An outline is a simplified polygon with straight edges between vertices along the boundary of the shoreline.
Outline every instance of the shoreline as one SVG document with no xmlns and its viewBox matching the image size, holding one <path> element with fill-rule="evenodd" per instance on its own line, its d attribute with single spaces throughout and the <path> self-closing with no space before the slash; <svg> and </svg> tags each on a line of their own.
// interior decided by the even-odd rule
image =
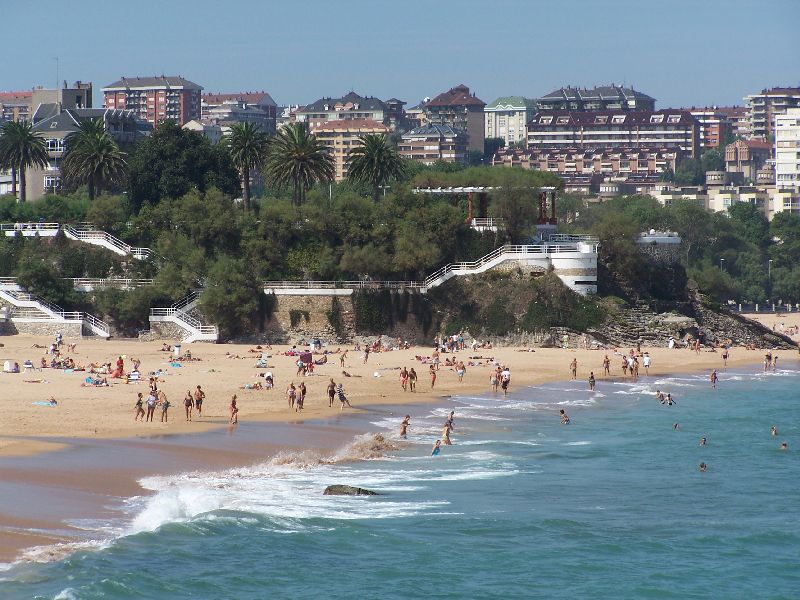
<svg viewBox="0 0 800 600">
<path fill-rule="evenodd" d="M 283 451 L 333 452 L 367 431 L 364 422 L 368 416 L 385 409 L 423 404 L 427 407 L 438 404 L 450 397 L 472 394 L 491 395 L 487 380 L 474 377 L 466 383 L 453 385 L 452 381 L 433 392 L 413 394 L 402 392 L 398 381 L 388 376 L 370 384 L 372 402 L 362 393 L 351 395 L 356 409 L 342 412 L 336 407 L 329 409 L 316 397 L 315 409 L 300 416 L 287 410 L 249 413 L 233 430 L 217 417 L 197 430 L 137 432 L 119 437 L 110 434 L 85 437 L 57 436 L 16 438 L 19 444 L 28 444 L 27 452 L 0 454 L 0 480 L 11 492 L 2 495 L 9 501 L 54 488 L 67 498 L 57 506 L 30 505 L 27 513 L 9 510 L 0 500 L 0 561 L 20 560 L 24 550 L 38 546 L 53 547 L 52 554 L 39 555 L 35 560 L 60 558 L 63 553 L 56 550 L 54 544 L 73 544 L 80 530 L 68 524 L 82 519 L 122 517 L 119 507 L 132 497 L 149 495 L 138 483 L 143 477 L 243 467 L 266 461 Z M 534 352 L 504 348 L 489 351 L 507 358 L 512 370 L 512 395 L 516 389 L 568 380 L 567 364 L 575 357 L 585 364 L 593 357 L 601 364 L 605 351 L 538 349 Z M 722 362 L 718 353 L 691 354 L 686 350 L 647 349 L 655 358 L 649 379 L 703 371 L 714 367 L 711 363 Z M 736 349 L 728 368 L 759 365 L 761 361 L 761 352 Z M 631 378 L 597 376 L 599 388 L 605 384 Z M 408 359 L 400 352 L 381 355 L 385 362 L 392 358 Z M 656 361 L 655 357 L 665 353 L 684 360 Z M 522 365 L 523 359 L 535 358 L 533 369 Z M 473 354 L 467 349 L 456 355 L 465 357 Z M 108 508 L 108 500 L 114 501 L 116 508 Z M 384 388 L 391 380 L 394 391 Z M 439 377 L 448 373 L 442 366 Z"/>
</svg>

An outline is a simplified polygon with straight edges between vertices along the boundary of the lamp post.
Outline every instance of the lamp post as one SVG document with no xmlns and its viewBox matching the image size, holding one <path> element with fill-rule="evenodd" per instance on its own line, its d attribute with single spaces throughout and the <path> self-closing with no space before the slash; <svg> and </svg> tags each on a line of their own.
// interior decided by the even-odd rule
<svg viewBox="0 0 800 600">
<path fill-rule="evenodd" d="M 724 258 L 720 258 L 720 271 L 724 271 L 723 266 L 723 264 L 725 260 Z"/>
<path fill-rule="evenodd" d="M 769 259 L 768 262 L 768 281 L 771 285 L 771 265 L 773 261 L 773 259 Z"/>
</svg>

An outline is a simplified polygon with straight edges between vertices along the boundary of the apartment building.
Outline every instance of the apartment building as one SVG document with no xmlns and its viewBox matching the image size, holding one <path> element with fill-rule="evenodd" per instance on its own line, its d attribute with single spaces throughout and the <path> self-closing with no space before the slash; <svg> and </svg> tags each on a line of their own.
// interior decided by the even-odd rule
<svg viewBox="0 0 800 600">
<path fill-rule="evenodd" d="M 483 153 L 485 132 L 484 113 L 485 103 L 474 95 L 466 85 L 462 84 L 438 95 L 424 104 L 423 110 L 425 124 L 448 126 L 453 130 L 461 130 L 466 134 L 467 144 L 467 150 Z"/>
<path fill-rule="evenodd" d="M 506 150 L 496 153 L 492 160 L 492 165 L 512 166 L 553 172 L 563 175 L 577 174 L 592 175 L 660 175 L 666 168 L 674 171 L 677 161 L 685 155 L 679 148 L 650 148 L 608 147 L 590 150 L 578 148 L 558 149 Z"/>
<path fill-rule="evenodd" d="M 421 162 L 427 165 L 431 165 L 440 160 L 453 163 L 467 164 L 468 160 L 467 154 L 468 150 L 467 134 L 461 129 L 454 128 L 449 125 L 439 124 L 428 124 L 410 131 L 402 136 L 398 149 L 402 157 Z"/>
<path fill-rule="evenodd" d="M 485 138 L 499 138 L 503 140 L 508 147 L 513 143 L 526 143 L 527 135 L 527 123 L 535 112 L 535 101 L 519 96 L 498 98 L 484 107 L 485 123 Z"/>
<path fill-rule="evenodd" d="M 340 182 L 348 177 L 349 154 L 352 149 L 362 145 L 360 137 L 369 134 L 387 134 L 391 131 L 388 126 L 372 119 L 341 119 L 324 122 L 311 130 L 321 142 L 328 148 L 335 162 L 335 181 Z"/>
<path fill-rule="evenodd" d="M 8 121 L 28 121 L 31 111 L 31 103 L 32 91 L 11 91 L 9 92 L 0 92 L 0 123 Z"/>
<path fill-rule="evenodd" d="M 747 106 L 750 136 L 759 139 L 770 142 L 774 141 L 775 115 L 785 114 L 787 109 L 800 107 L 800 87 L 776 87 L 769 89 L 764 89 L 759 93 L 746 96 L 745 101 Z"/>
<path fill-rule="evenodd" d="M 222 119 L 235 120 L 229 118 L 229 114 L 237 109 L 245 109 L 239 112 L 248 113 L 248 109 L 254 109 L 249 111 L 249 115 L 245 114 L 243 122 L 248 121 L 250 116 L 268 133 L 276 133 L 277 105 L 269 93 L 262 92 L 250 92 L 215 94 L 201 94 L 201 118 L 205 120 L 218 120 Z"/>
<path fill-rule="evenodd" d="M 123 78 L 103 88 L 105 108 L 130 110 L 134 112 L 137 118 L 148 122 L 154 126 L 165 120 L 172 120 L 182 126 L 189 121 L 201 118 L 201 95 L 202 87 L 179 76 L 163 76 Z"/>
<path fill-rule="evenodd" d="M 560 88 L 536 100 L 537 110 L 542 111 L 655 111 L 655 99 L 630 87 L 618 86 L 614 84 L 590 88 L 569 86 Z"/>
<path fill-rule="evenodd" d="M 306 122 L 311 130 L 326 122 L 334 120 L 362 120 L 367 119 L 388 125 L 390 121 L 390 110 L 386 103 L 377 98 L 369 96 L 365 97 L 352 91 L 340 98 L 322 98 L 306 106 L 297 109 L 295 116 L 297 122 Z"/>
<path fill-rule="evenodd" d="M 725 115 L 730 127 L 731 134 L 738 139 L 746 139 L 750 137 L 750 126 L 747 108 L 742 106 L 734 106 L 730 107 L 720 107 L 716 109 Z"/>
<path fill-rule="evenodd" d="M 699 156 L 699 123 L 688 111 L 671 109 L 656 111 L 602 111 L 584 112 L 556 110 L 539 111 L 528 124 L 528 149 L 533 150 L 557 148 L 561 149 L 574 148 L 588 150 L 608 147 L 665 148 L 678 148 L 693 158 Z"/>
<path fill-rule="evenodd" d="M 123 148 L 132 144 L 144 133 L 145 127 L 137 118 L 134 111 L 96 108 L 65 108 L 57 103 L 40 105 L 32 118 L 34 132 L 44 138 L 48 153 L 48 165 L 44 168 L 30 168 L 26 172 L 27 200 L 34 200 L 49 192 L 57 192 L 61 186 L 60 164 L 66 150 L 66 137 L 77 131 L 81 122 L 91 119 L 101 119 L 107 132 Z"/>
<path fill-rule="evenodd" d="M 786 112 L 775 116 L 775 168 L 776 186 L 780 188 L 800 188 L 800 108 L 788 108 Z"/>
<path fill-rule="evenodd" d="M 762 169 L 771 156 L 772 150 L 771 146 L 766 142 L 754 139 L 750 140 L 739 139 L 725 147 L 725 155 L 724 153 L 726 171 L 733 173 L 741 173 L 743 178 L 752 182 L 756 182 L 758 171 Z"/>
<path fill-rule="evenodd" d="M 730 120 L 728 113 L 715 107 L 706 107 L 687 109 L 698 122 L 700 129 L 700 146 L 701 150 L 714 149 L 721 149 L 732 134 L 733 126 Z"/>
</svg>

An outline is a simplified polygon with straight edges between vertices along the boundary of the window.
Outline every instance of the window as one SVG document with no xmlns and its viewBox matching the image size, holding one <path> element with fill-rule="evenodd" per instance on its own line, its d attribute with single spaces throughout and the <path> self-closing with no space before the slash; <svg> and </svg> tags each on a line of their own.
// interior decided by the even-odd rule
<svg viewBox="0 0 800 600">
<path fill-rule="evenodd" d="M 616 115 L 612 117 L 612 123 L 615 124 L 620 124 L 624 123 L 625 119 L 625 115 Z"/>
<path fill-rule="evenodd" d="M 606 124 L 609 117 L 605 116 L 596 116 L 595 119 L 595 124 Z"/>
<path fill-rule="evenodd" d="M 569 117 L 563 116 L 557 118 L 557 124 L 568 124 L 569 122 Z"/>
<path fill-rule="evenodd" d="M 550 125 L 552 122 L 552 116 L 545 116 L 540 118 L 540 124 L 546 125 Z"/>
<path fill-rule="evenodd" d="M 47 139 L 46 144 L 48 152 L 63 152 L 65 149 L 64 143 L 64 139 Z"/>
<path fill-rule="evenodd" d="M 675 124 L 680 122 L 681 116 L 679 115 L 669 115 L 667 119 L 667 123 Z"/>
<path fill-rule="evenodd" d="M 661 115 L 651 115 L 650 119 L 650 123 L 662 123 L 665 116 Z"/>
<path fill-rule="evenodd" d="M 55 189 L 60 187 L 60 178 L 56 176 L 50 176 L 48 175 L 43 177 L 43 185 L 45 189 Z"/>
</svg>

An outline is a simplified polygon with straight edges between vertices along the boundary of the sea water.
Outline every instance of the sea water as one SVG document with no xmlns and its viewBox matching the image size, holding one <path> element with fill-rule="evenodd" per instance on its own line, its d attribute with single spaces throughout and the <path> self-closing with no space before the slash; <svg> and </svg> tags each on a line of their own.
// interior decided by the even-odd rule
<svg viewBox="0 0 800 600">
<path fill-rule="evenodd" d="M 119 524 L 97 531 L 98 542 L 50 564 L 20 563 L 0 574 L 0 598 L 114 599 L 121 598 L 599 598 L 800 598 L 800 412 L 800 372 L 790 369 L 768 374 L 742 370 L 722 372 L 717 390 L 712 390 L 706 374 L 642 379 L 638 382 L 600 382 L 595 394 L 581 381 L 512 390 L 508 396 L 455 397 L 436 407 L 381 408 L 369 413 L 366 428 L 387 438 L 381 458 L 351 461 L 375 444 L 366 437 L 330 456 L 307 453 L 285 454 L 252 467 L 174 477 L 148 477 L 140 483 L 153 494 L 131 499 Z M 456 411 L 453 444 L 432 458 L 431 449 L 450 410 Z M 337 483 L 361 486 L 381 493 L 373 497 L 322 496 L 325 486 Z M 413 414 L 407 442 L 397 439 L 398 423 L 405 412 Z M 655 400 L 655 389 L 673 393 L 677 404 L 668 407 Z M 561 425 L 557 410 L 563 408 L 572 419 L 571 425 Z"/>
</svg>

